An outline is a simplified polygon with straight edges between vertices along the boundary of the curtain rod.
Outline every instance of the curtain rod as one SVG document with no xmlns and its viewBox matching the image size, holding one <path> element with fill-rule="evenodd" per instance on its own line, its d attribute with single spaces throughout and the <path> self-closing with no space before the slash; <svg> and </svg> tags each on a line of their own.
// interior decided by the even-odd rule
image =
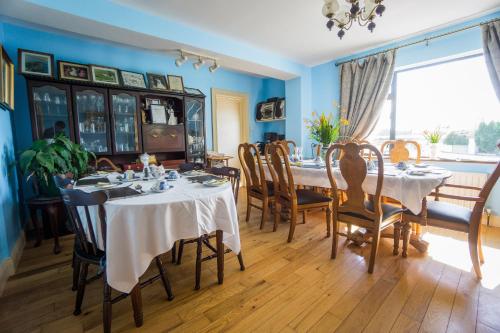
<svg viewBox="0 0 500 333">
<path fill-rule="evenodd" d="M 431 40 L 440 38 L 460 32 L 473 28 L 483 25 L 498 21 L 500 21 L 500 18 L 496 18 L 488 21 L 475 24 L 464 27 L 457 30 L 452 31 L 448 32 L 438 35 L 429 37 L 413 42 L 408 43 L 395 47 L 386 49 L 382 51 L 375 52 L 370 54 L 343 61 L 336 62 L 334 66 L 338 66 L 342 64 L 351 62 L 366 58 L 372 56 L 387 52 L 389 51 L 407 47 L 422 43 L 427 43 Z"/>
</svg>

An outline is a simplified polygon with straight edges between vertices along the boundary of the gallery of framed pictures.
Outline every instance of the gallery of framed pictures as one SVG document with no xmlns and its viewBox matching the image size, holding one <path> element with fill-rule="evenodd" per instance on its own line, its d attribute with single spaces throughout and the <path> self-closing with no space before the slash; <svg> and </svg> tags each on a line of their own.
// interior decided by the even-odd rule
<svg viewBox="0 0 500 333">
<path fill-rule="evenodd" d="M 47 53 L 30 50 L 18 49 L 19 73 L 24 75 L 37 76 L 56 78 L 56 71 L 60 80 L 91 82 L 106 85 L 126 87 L 128 88 L 149 89 L 174 92 L 198 94 L 203 94 L 197 89 L 185 88 L 182 76 L 147 73 L 145 75 L 141 73 L 105 66 L 93 64 L 83 64 L 61 60 L 56 61 L 58 66 L 54 67 L 54 55 Z"/>
<path fill-rule="evenodd" d="M 0 104 L 5 108 L 12 110 L 14 109 L 14 67 L 13 63 L 4 49 L 1 45 L 0 48 Z"/>
</svg>

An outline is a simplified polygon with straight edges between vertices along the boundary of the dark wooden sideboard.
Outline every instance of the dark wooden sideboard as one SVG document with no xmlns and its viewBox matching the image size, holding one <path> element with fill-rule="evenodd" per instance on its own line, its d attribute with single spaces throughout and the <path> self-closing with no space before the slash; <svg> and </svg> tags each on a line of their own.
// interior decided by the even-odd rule
<svg viewBox="0 0 500 333">
<path fill-rule="evenodd" d="M 145 152 L 156 155 L 158 161 L 170 161 L 174 164 L 184 162 L 206 162 L 205 95 L 110 86 L 86 82 L 78 82 L 43 78 L 31 76 L 26 76 L 33 140 L 53 137 L 57 133 L 63 132 L 69 137 L 100 157 L 108 157 L 116 164 L 127 164 L 136 160 L 139 154 Z M 178 125 L 152 124 L 147 100 L 158 100 L 162 105 L 171 106 L 178 121 Z"/>
</svg>

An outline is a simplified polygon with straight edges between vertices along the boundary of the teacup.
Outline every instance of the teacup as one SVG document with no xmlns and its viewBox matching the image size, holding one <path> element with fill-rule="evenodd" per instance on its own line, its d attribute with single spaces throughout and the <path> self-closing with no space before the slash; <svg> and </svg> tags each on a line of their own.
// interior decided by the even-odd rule
<svg viewBox="0 0 500 333">
<path fill-rule="evenodd" d="M 168 175 L 168 179 L 173 179 L 171 180 L 177 179 L 179 178 L 179 174 L 177 170 L 173 170 L 169 171 Z"/>
<path fill-rule="evenodd" d="M 397 169 L 402 170 L 406 170 L 408 168 L 407 163 L 404 162 L 404 161 L 400 161 L 402 162 L 399 162 L 396 166 Z"/>
</svg>

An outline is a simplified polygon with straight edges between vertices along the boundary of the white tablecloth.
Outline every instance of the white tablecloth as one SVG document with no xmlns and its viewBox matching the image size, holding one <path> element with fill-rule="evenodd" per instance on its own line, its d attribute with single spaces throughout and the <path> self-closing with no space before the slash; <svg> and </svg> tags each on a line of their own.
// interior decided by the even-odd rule
<svg viewBox="0 0 500 333">
<path fill-rule="evenodd" d="M 416 214 L 420 213 L 422 205 L 422 200 L 447 178 L 451 176 L 451 173 L 443 169 L 439 169 L 431 167 L 427 168 L 434 173 L 426 173 L 422 176 L 413 176 L 405 172 L 403 172 L 390 165 L 384 165 L 384 180 L 382 188 L 382 195 L 397 200 L 409 209 Z M 307 163 L 310 167 L 303 167 L 291 166 L 291 170 L 293 175 L 295 185 L 313 186 L 326 188 L 330 188 L 330 184 L 326 168 L 312 168 L 312 164 Z M 374 194 L 376 189 L 377 175 L 377 170 L 369 171 L 363 184 L 363 189 L 370 194 Z M 347 189 L 347 184 L 343 178 L 338 168 L 334 168 L 334 175 L 338 189 L 343 190 Z M 264 168 L 266 175 L 266 179 L 272 180 L 271 176 L 266 164 L 264 164 Z M 426 170 L 419 168 L 414 170 Z"/>
<path fill-rule="evenodd" d="M 218 187 L 209 187 L 196 183 L 190 183 L 185 177 L 168 183 L 175 186 L 164 193 L 150 194 L 122 199 L 110 200 L 105 203 L 107 226 L 106 271 L 108 283 L 115 289 L 124 292 L 130 292 L 137 283 L 155 257 L 170 250 L 176 240 L 194 238 L 219 230 L 223 230 L 223 242 L 235 253 L 240 253 L 240 243 L 237 211 L 232 191 L 229 184 Z M 146 192 L 152 186 L 152 182 L 140 183 Z M 95 187 L 85 187 L 85 191 L 95 190 Z M 96 216 L 96 208 L 92 212 Z"/>
</svg>

